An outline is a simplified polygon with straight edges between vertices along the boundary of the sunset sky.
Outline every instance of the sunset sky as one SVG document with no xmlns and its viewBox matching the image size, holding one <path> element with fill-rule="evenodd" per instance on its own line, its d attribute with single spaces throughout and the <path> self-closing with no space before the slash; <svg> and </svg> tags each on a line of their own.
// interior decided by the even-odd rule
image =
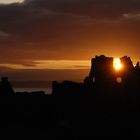
<svg viewBox="0 0 140 140">
<path fill-rule="evenodd" d="M 140 0 L 24 0 L 0 0 L 0 76 L 7 76 L 12 80 L 20 81 L 33 80 L 61 80 L 65 79 L 76 80 L 80 80 L 84 78 L 84 76 L 88 75 L 90 64 L 90 59 L 96 55 L 104 54 L 108 56 L 119 57 L 126 55 L 131 57 L 134 63 L 140 60 Z"/>
</svg>

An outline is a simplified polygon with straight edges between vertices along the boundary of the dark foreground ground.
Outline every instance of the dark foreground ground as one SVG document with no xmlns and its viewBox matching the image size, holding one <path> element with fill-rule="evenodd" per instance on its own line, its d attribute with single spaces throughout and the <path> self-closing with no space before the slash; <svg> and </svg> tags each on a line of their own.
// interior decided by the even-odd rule
<svg viewBox="0 0 140 140">
<path fill-rule="evenodd" d="M 75 98 L 71 96 L 67 97 L 57 97 L 45 95 L 34 95 L 30 96 L 26 95 L 15 95 L 17 96 L 1 98 L 0 101 L 0 126 L 1 130 L 0 132 L 0 136 L 38 136 L 45 137 L 50 139 L 65 138 L 65 139 L 86 136 L 118 136 L 123 135 L 127 136 L 134 135 L 140 135 L 140 115 L 139 108 L 136 109 L 135 106 L 129 104 L 124 100 L 120 98 L 116 98 L 110 101 L 103 98 L 96 100 L 92 97 L 88 96 L 80 97 L 75 97 Z"/>
</svg>

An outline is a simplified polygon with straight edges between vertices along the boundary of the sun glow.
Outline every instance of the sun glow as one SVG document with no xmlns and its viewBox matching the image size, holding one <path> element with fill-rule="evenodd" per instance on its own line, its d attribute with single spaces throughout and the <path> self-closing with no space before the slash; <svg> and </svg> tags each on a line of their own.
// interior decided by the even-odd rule
<svg viewBox="0 0 140 140">
<path fill-rule="evenodd" d="M 113 63 L 114 69 L 118 71 L 122 69 L 122 66 L 120 58 L 115 58 L 113 61 Z"/>
</svg>

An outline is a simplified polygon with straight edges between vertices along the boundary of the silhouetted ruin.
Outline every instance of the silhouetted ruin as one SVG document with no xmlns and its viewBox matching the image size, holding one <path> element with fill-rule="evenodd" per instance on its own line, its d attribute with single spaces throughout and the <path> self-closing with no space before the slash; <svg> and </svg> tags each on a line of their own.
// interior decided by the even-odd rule
<svg viewBox="0 0 140 140">
<path fill-rule="evenodd" d="M 91 60 L 91 67 L 89 75 L 85 78 L 83 83 L 73 83 L 67 82 L 67 86 L 65 82 L 61 83 L 56 82 L 53 82 L 52 90 L 53 88 L 53 94 L 68 93 L 70 92 L 68 91 L 78 91 L 86 94 L 87 91 L 92 94 L 94 93 L 95 89 L 97 89 L 99 90 L 104 88 L 105 90 L 114 89 L 118 87 L 119 86 L 121 86 L 125 88 L 127 86 L 135 91 L 138 91 L 139 87 L 139 84 L 136 83 L 140 83 L 140 69 L 139 62 L 134 66 L 130 58 L 130 57 L 125 56 L 121 58 L 120 59 L 121 63 L 123 66 L 123 68 L 119 71 L 115 71 L 113 67 L 113 57 L 107 57 L 103 55 L 99 56 L 97 56 Z"/>
</svg>

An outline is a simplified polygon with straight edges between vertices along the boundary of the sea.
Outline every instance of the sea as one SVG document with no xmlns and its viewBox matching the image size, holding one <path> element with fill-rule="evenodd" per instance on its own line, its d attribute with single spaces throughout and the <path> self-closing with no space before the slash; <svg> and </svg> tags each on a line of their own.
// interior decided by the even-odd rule
<svg viewBox="0 0 140 140">
<path fill-rule="evenodd" d="M 19 81 L 21 82 L 17 81 L 15 82 L 11 82 L 14 90 L 16 92 L 31 92 L 44 91 L 46 95 L 47 94 L 51 94 L 52 92 L 52 86 L 51 82 L 47 81 Z"/>
<path fill-rule="evenodd" d="M 51 87 L 45 88 L 34 88 L 30 87 L 32 88 L 28 87 L 27 88 L 25 87 L 23 88 L 19 87 L 15 87 L 14 90 L 16 92 L 30 92 L 43 91 L 46 93 L 44 94 L 51 94 L 52 92 L 52 88 Z"/>
</svg>

